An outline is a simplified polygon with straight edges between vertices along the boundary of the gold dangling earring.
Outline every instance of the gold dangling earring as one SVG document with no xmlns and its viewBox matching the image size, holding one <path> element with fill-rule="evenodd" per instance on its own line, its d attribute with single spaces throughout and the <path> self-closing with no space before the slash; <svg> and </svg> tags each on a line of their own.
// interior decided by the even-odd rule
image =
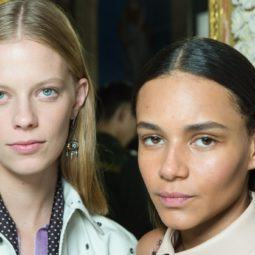
<svg viewBox="0 0 255 255">
<path fill-rule="evenodd" d="M 66 146 L 66 157 L 72 159 L 74 157 L 78 157 L 79 144 L 77 140 L 72 138 L 69 138 L 67 143 Z M 72 120 L 72 123 L 70 129 L 70 135 L 71 137 L 74 132 L 75 128 L 75 120 L 76 119 Z"/>
</svg>

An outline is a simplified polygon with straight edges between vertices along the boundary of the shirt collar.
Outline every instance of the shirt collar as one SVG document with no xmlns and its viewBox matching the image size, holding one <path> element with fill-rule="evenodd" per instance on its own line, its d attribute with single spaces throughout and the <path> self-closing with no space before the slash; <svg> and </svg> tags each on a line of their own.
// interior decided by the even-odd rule
<svg viewBox="0 0 255 255">
<path fill-rule="evenodd" d="M 64 204 L 63 191 L 61 177 L 59 177 L 57 183 L 55 190 L 54 198 L 50 221 L 48 226 L 47 224 L 48 236 L 48 253 L 51 254 L 52 250 L 56 251 L 58 250 L 60 235 L 62 227 L 63 221 Z M 10 242 L 14 249 L 17 255 L 19 252 L 19 240 L 17 228 L 15 223 L 10 215 L 8 210 L 4 203 L 2 198 L 0 195 L 0 233 Z M 57 254 L 56 252 L 53 254 Z"/>
<path fill-rule="evenodd" d="M 64 194 L 65 204 L 68 209 L 71 209 L 72 213 L 76 210 L 80 210 L 88 220 L 93 226 L 100 234 L 104 234 L 104 232 L 93 218 L 92 216 L 87 209 L 82 201 L 81 197 L 80 196 L 76 190 L 63 178 L 62 180 L 63 184 Z"/>
<path fill-rule="evenodd" d="M 250 252 L 255 250 L 254 236 L 255 230 L 255 193 L 252 193 L 252 200 L 250 204 L 243 214 L 230 225 L 225 229 L 217 235 L 205 242 L 191 249 L 181 252 L 175 253 L 171 242 L 171 236 L 173 235 L 173 231 L 170 229 L 168 229 L 164 237 L 161 245 L 159 251 L 158 249 L 157 255 L 172 255 L 176 254 L 181 255 L 204 255 L 227 254 L 237 255 L 244 254 L 250 254 Z"/>
<path fill-rule="evenodd" d="M 15 223 L 11 217 L 8 210 L 5 205 L 3 200 L 1 196 L 0 197 L 0 233 L 10 242 L 14 249 L 17 255 L 18 253 L 19 255 L 19 244 L 18 235 Z"/>
</svg>

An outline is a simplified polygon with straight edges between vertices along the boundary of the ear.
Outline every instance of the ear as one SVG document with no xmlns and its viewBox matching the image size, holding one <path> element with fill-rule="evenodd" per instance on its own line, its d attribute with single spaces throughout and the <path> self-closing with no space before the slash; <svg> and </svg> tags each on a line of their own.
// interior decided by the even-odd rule
<svg viewBox="0 0 255 255">
<path fill-rule="evenodd" d="M 249 159 L 248 170 L 254 170 L 255 168 L 255 134 L 252 134 L 251 138 L 249 139 L 251 139 L 250 146 L 250 151 L 249 155 L 250 155 Z"/>
<path fill-rule="evenodd" d="M 75 102 L 73 106 L 73 109 L 71 119 L 75 119 L 77 116 L 79 112 L 79 111 L 83 105 L 85 101 L 88 94 L 89 85 L 88 84 L 88 80 L 85 78 L 81 78 L 76 85 L 75 92 Z"/>
</svg>

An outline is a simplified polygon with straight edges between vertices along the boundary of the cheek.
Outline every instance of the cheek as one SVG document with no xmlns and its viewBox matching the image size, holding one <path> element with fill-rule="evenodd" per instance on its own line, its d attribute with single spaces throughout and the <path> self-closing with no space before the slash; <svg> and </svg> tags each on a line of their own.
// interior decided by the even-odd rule
<svg viewBox="0 0 255 255">
<path fill-rule="evenodd" d="M 234 152 L 233 154 L 220 154 L 214 155 L 205 159 L 199 159 L 191 165 L 195 166 L 193 173 L 194 173 L 193 177 L 196 181 L 199 187 L 204 189 L 205 192 L 210 191 L 210 189 L 221 190 L 227 189 L 244 182 L 247 174 L 246 167 L 246 156 L 242 157 L 238 152 L 235 156 Z M 231 160 L 229 156 L 229 155 L 231 155 Z"/>
<path fill-rule="evenodd" d="M 48 134 L 51 134 L 52 138 L 52 139 L 56 140 L 57 138 L 66 139 L 70 122 L 71 114 L 71 105 L 69 104 L 65 104 L 50 110 L 49 108 L 48 110 L 48 114 L 42 113 L 38 115 L 40 116 L 44 116 L 43 120 L 41 117 L 41 122 Z"/>
<path fill-rule="evenodd" d="M 149 191 L 152 189 L 156 182 L 158 177 L 158 171 L 160 167 L 160 163 L 161 159 L 160 160 L 160 155 L 154 151 L 150 152 L 143 150 L 139 145 L 138 157 L 138 161 L 140 170 L 146 186 Z"/>
<path fill-rule="evenodd" d="M 66 139 L 68 132 L 70 123 L 70 119 L 68 118 L 59 118 L 54 120 L 54 126 L 53 124 L 51 129 L 50 127 L 49 134 L 50 134 L 51 132 L 52 136 L 56 136 L 55 139 L 59 138 L 58 137 L 62 139 Z"/>
</svg>

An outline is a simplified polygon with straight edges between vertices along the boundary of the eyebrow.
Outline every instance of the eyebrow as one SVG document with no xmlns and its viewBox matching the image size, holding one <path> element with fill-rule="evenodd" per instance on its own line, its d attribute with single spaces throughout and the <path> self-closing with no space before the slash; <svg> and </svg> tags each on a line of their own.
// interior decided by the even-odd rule
<svg viewBox="0 0 255 255">
<path fill-rule="evenodd" d="M 220 129 L 227 130 L 228 128 L 222 124 L 221 124 L 217 122 L 212 121 L 209 121 L 205 122 L 194 124 L 189 125 L 184 128 L 185 130 L 185 131 L 189 132 L 196 131 L 201 131 L 211 129 Z"/>
<path fill-rule="evenodd" d="M 52 78 L 50 78 L 39 82 L 34 84 L 35 88 L 36 87 L 42 86 L 49 83 L 58 82 L 64 83 L 64 80 L 62 78 L 54 77 Z M 8 88 L 9 87 L 5 85 L 7 84 L 1 84 L 0 82 L 0 87 L 4 88 Z"/>
<path fill-rule="evenodd" d="M 137 124 L 137 129 L 142 128 L 151 130 L 156 131 L 162 131 L 162 130 L 158 125 L 147 122 L 142 122 L 144 121 L 140 122 Z"/>
<path fill-rule="evenodd" d="M 206 122 L 198 123 L 185 126 L 184 129 L 187 133 L 188 132 L 202 131 L 210 129 L 220 129 L 227 130 L 228 128 L 222 124 L 212 121 L 208 121 Z M 156 131 L 162 131 L 162 130 L 158 125 L 151 123 L 142 121 L 137 124 L 137 129 L 143 128 L 146 129 Z"/>
<path fill-rule="evenodd" d="M 40 82 L 39 82 L 34 85 L 39 86 L 44 85 L 49 83 L 58 82 L 64 83 L 64 80 L 61 78 L 53 77 L 55 78 L 50 78 Z"/>
</svg>

